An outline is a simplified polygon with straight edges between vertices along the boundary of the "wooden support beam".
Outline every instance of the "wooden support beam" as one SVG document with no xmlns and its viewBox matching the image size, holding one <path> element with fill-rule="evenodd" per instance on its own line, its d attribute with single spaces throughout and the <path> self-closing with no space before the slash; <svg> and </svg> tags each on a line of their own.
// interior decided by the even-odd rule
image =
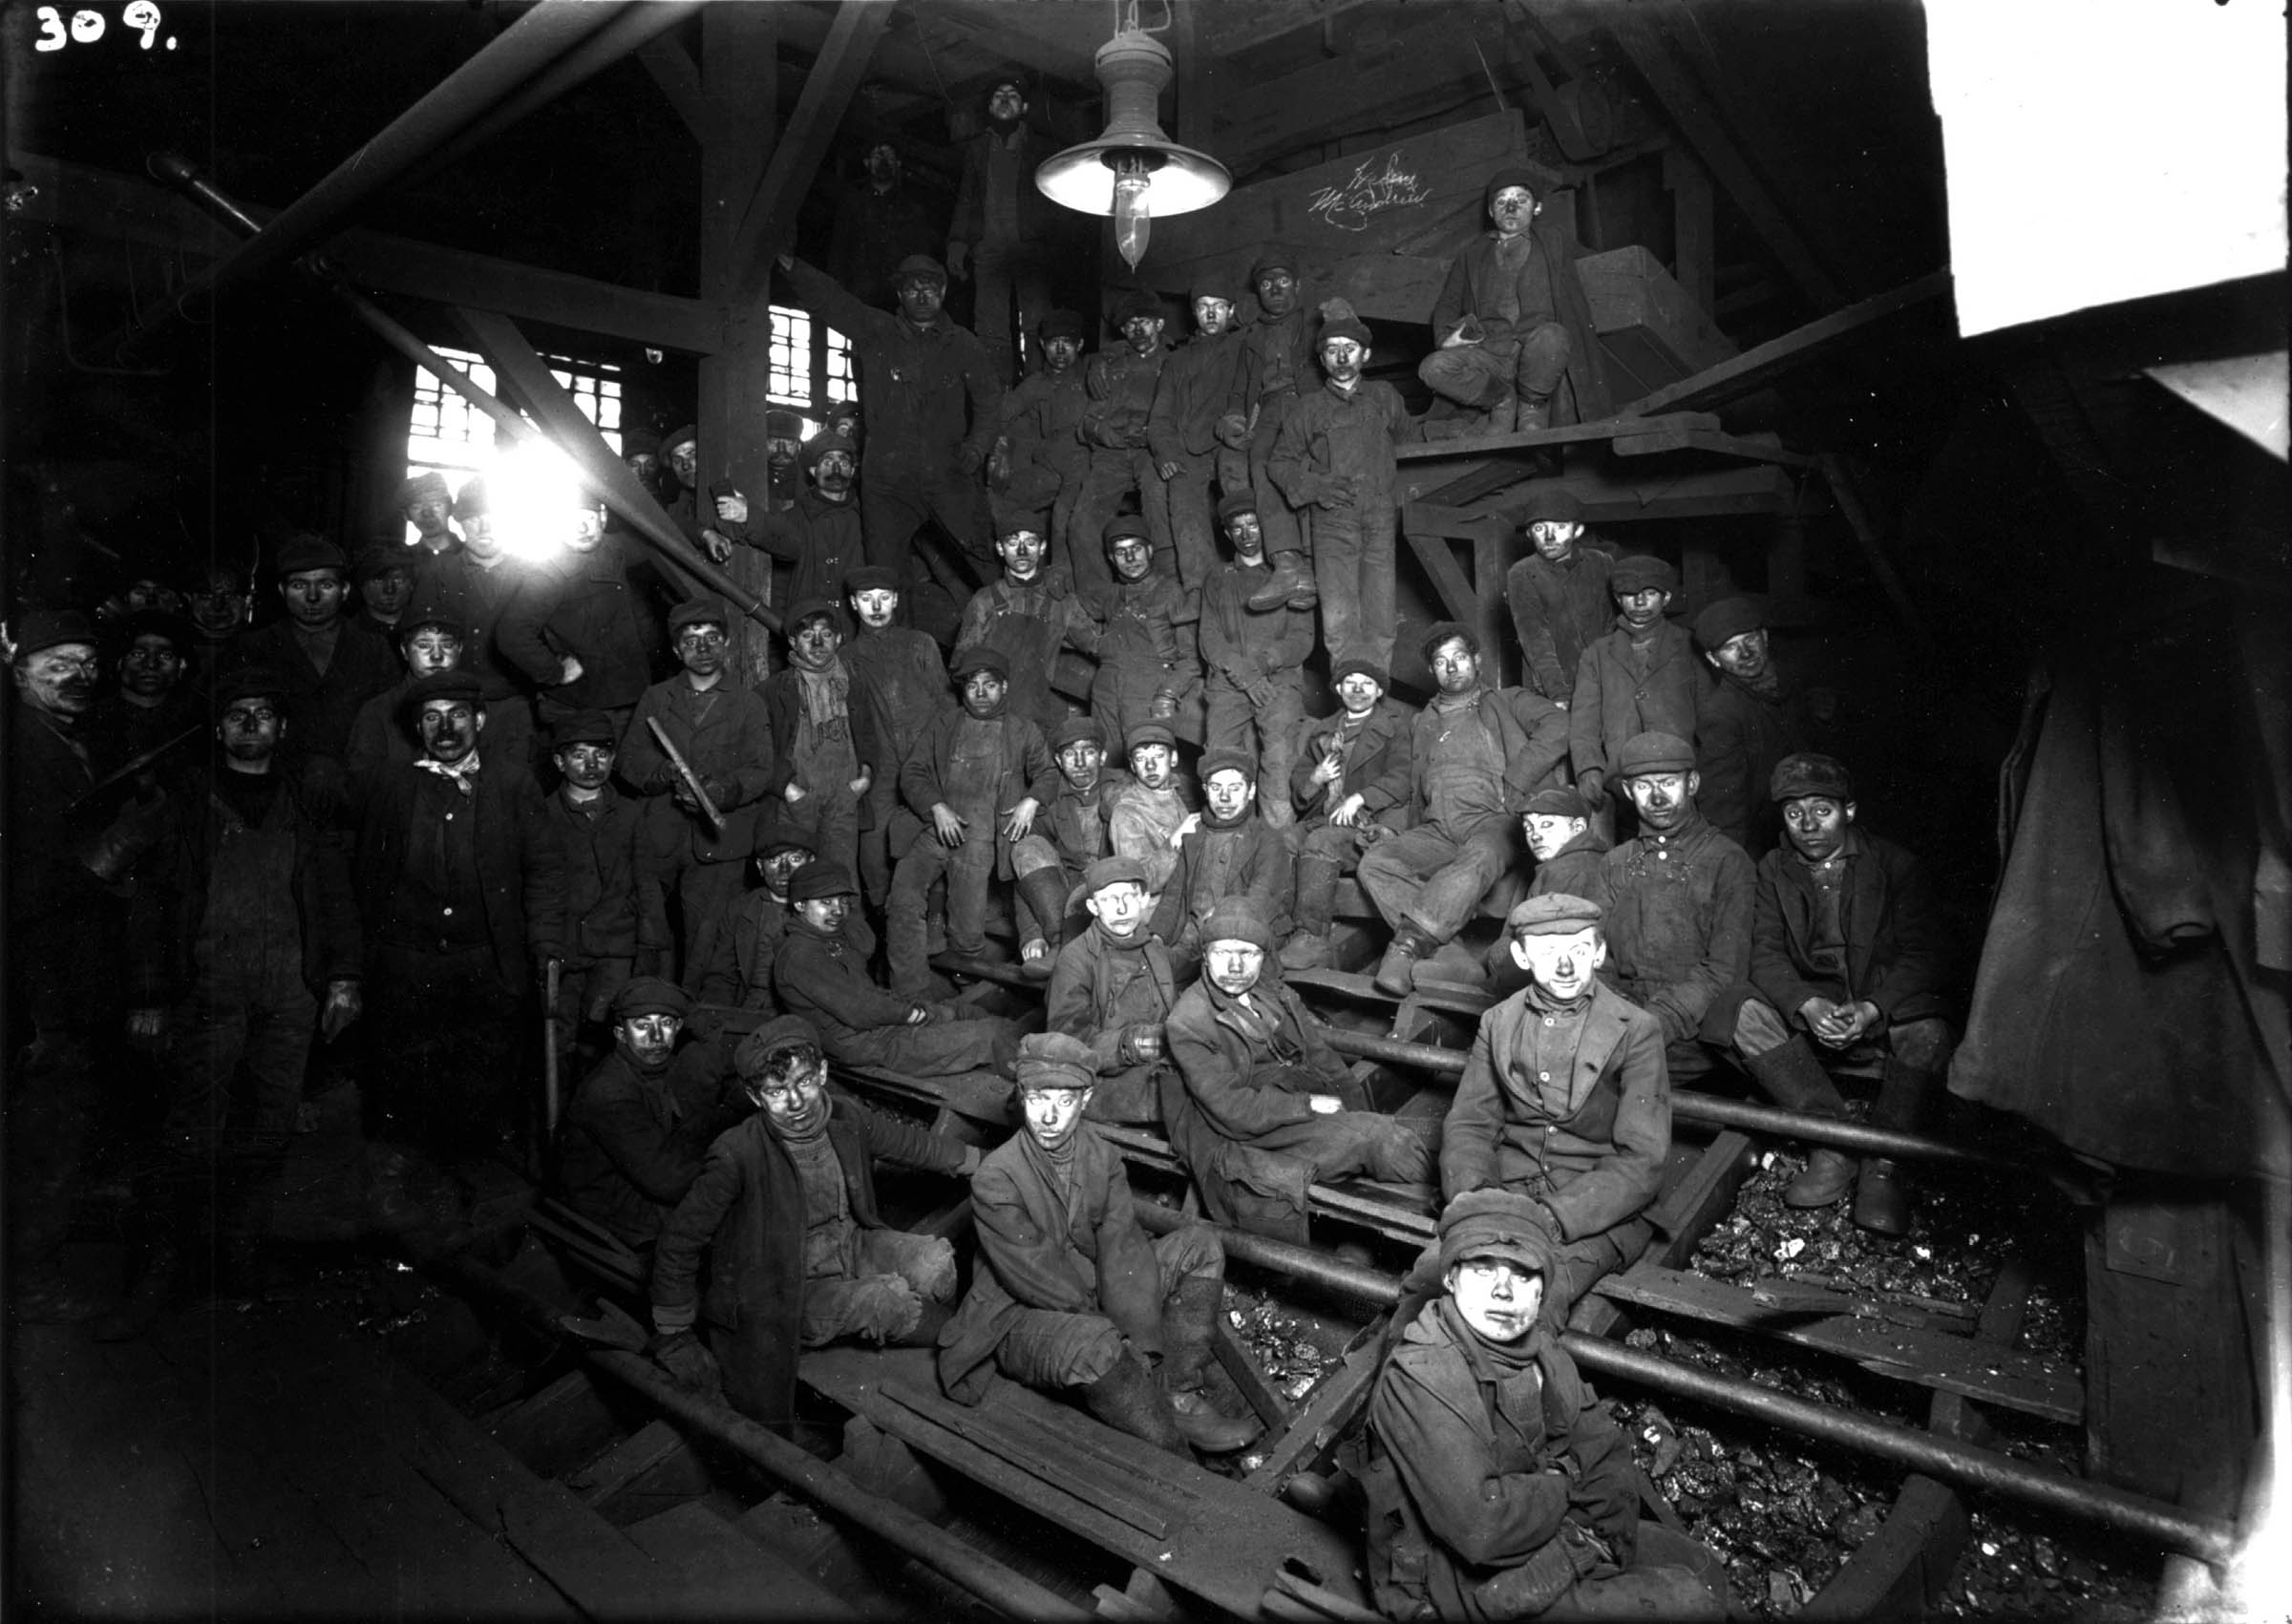
<svg viewBox="0 0 2292 1624">
<path fill-rule="evenodd" d="M 1449 617 L 1471 624 L 1478 617 L 1478 599 L 1472 582 L 1457 564 L 1445 538 L 1413 526 L 1407 517 L 1416 504 L 1404 509 L 1403 533 L 1440 595 Z"/>
<path fill-rule="evenodd" d="M 687 50 L 673 38 L 663 36 L 650 41 L 637 54 L 670 106 L 696 140 L 705 146 L 711 137 L 711 121 L 709 107 L 702 90 L 699 70 Z"/>
<path fill-rule="evenodd" d="M 1719 419 L 1706 412 L 1682 411 L 1656 423 L 1644 421 L 1641 414 L 1606 418 L 1589 422 L 1516 432 L 1424 441 L 1396 447 L 1396 460 L 1405 464 L 1613 439 L 1620 435 L 1640 435 L 1670 430 L 1719 430 Z"/>
<path fill-rule="evenodd" d="M 1946 268 L 1834 312 L 1684 380 L 1662 388 L 1622 409 L 1625 413 L 1643 415 L 1711 407 L 1747 394 L 1820 356 L 1868 326 L 1902 310 L 1949 294 L 1954 284 Z"/>
<path fill-rule="evenodd" d="M 1664 181 L 1672 198 L 1674 228 L 1673 278 L 1708 316 L 1715 314 L 1715 270 L 1716 259 L 1712 189 L 1709 173 L 1700 159 L 1683 146 L 1672 145 L 1664 154 Z"/>
<path fill-rule="evenodd" d="M 1827 453 L 1820 459 L 1825 477 L 1872 569 L 1916 644 L 1929 657 L 1939 650 L 1936 642 L 1890 559 L 1875 520 L 1864 500 L 1852 465 L 1842 456 Z"/>
<path fill-rule="evenodd" d="M 1558 487 L 1575 494 L 1591 522 L 1703 517 L 1804 509 L 1797 485 L 1787 474 L 1770 464 L 1668 477 L 1639 478 L 1627 471 L 1619 476 L 1589 469 L 1557 476 Z M 1516 524 L 1520 496 L 1507 493 L 1475 507 L 1423 500 L 1408 501 L 1401 512 L 1404 534 L 1413 529 L 1426 535 L 1477 540 L 1492 518 L 1500 525 Z M 1538 481 L 1538 489 L 1552 489 L 1551 481 Z"/>
<path fill-rule="evenodd" d="M 1611 442 L 1611 450 L 1619 456 L 1637 456 L 1687 450 L 1709 452 L 1744 459 L 1804 469 L 1817 467 L 1817 458 L 1810 454 L 1785 450 L 1772 433 L 1736 435 L 1711 431 L 1688 429 L 1668 429 L 1650 433 L 1621 436 Z"/>
</svg>

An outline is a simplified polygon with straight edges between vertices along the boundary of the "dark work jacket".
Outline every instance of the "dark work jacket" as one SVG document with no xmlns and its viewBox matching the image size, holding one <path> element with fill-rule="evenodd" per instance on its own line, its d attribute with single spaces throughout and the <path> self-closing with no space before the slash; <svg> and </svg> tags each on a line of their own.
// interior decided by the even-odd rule
<svg viewBox="0 0 2292 1624">
<path fill-rule="evenodd" d="M 1610 773 L 1624 743 L 1639 732 L 1661 730 L 1695 745 L 1701 711 L 1710 683 L 1687 632 L 1669 621 L 1658 624 L 1646 678 L 1636 676 L 1629 662 L 1629 635 L 1619 628 L 1586 647 L 1579 662 L 1566 726 L 1574 774 L 1579 778 L 1591 770 Z"/>
<path fill-rule="evenodd" d="M 1923 868 L 1903 847 L 1856 829 L 1840 907 L 1847 963 L 1843 981 L 1814 967 L 1811 948 L 1816 927 L 1817 893 L 1809 868 L 1788 845 L 1768 854 L 1758 864 L 1750 978 L 1766 1000 L 1789 1022 L 1809 998 L 1876 1003 L 1887 1024 L 1944 1015 L 1949 1007 L 1951 947 Z"/>
<path fill-rule="evenodd" d="M 495 634 L 499 655 L 558 704 L 572 709 L 614 708 L 635 705 L 650 681 L 652 656 L 661 640 L 642 585 L 646 577 L 632 573 L 632 543 L 609 534 L 590 553 L 567 553 L 552 566 L 531 573 L 503 610 Z M 570 653 L 584 668 L 575 683 L 561 683 L 561 658 Z"/>
<path fill-rule="evenodd" d="M 608 783 L 588 810 L 576 807 L 562 789 L 546 797 L 546 814 L 564 853 L 566 871 L 566 945 L 568 961 L 579 967 L 607 959 L 632 959 L 642 950 L 666 950 L 671 942 L 663 896 L 644 833 L 645 803 L 622 794 Z"/>
<path fill-rule="evenodd" d="M 346 757 L 353 722 L 364 703 L 397 683 L 405 673 L 396 654 L 379 636 L 345 616 L 328 667 L 323 674 L 309 662 L 288 618 L 243 633 L 235 640 L 230 664 L 234 668 L 258 664 L 280 674 L 286 689 L 281 753 L 290 759 L 319 755 L 341 761 Z"/>
<path fill-rule="evenodd" d="M 1503 794 L 1506 804 L 1517 811 L 1533 793 L 1559 783 L 1558 772 L 1567 754 L 1568 713 L 1530 689 L 1519 687 L 1496 689 L 1481 687 L 1475 711 L 1482 726 L 1495 736 L 1504 755 Z M 1414 714 L 1410 750 L 1410 808 L 1420 817 L 1429 807 L 1424 776 L 1434 762 L 1434 749 L 1440 727 L 1440 712 L 1430 703 Z"/>
<path fill-rule="evenodd" d="M 1144 1354 L 1159 1353 L 1162 1288 L 1157 1259 L 1136 1219 L 1121 1156 L 1086 1119 L 1073 1130 L 1071 1193 L 1062 1194 L 1047 1157 L 1024 1128 L 984 1159 L 970 1185 L 979 1249 L 972 1284 L 954 1317 L 941 1332 L 937 1367 L 944 1389 L 960 1402 L 976 1404 L 986 1394 L 992 1359 L 1019 1309 L 1105 1317 Z"/>
<path fill-rule="evenodd" d="M 936 642 L 923 632 L 896 626 L 878 631 L 861 631 L 839 651 L 852 678 L 849 703 L 855 714 L 864 707 L 880 760 L 865 803 L 874 826 L 883 826 L 898 804 L 901 771 L 912 748 L 936 719 L 955 707 L 944 660 Z"/>
<path fill-rule="evenodd" d="M 1705 692 L 1700 708 L 1697 754 L 1701 783 L 1697 794 L 1697 809 L 1716 827 L 1742 845 L 1755 862 L 1776 848 L 1782 833 L 1780 811 L 1768 792 L 1773 769 L 1784 757 L 1810 747 L 1799 686 L 1788 667 L 1772 654 L 1770 667 L 1779 683 L 1772 698 L 1762 698 L 1738 679 L 1720 671 Z"/>
<path fill-rule="evenodd" d="M 768 707 L 764 700 L 725 674 L 711 691 L 714 700 L 703 708 L 686 675 L 682 672 L 643 691 L 623 741 L 617 766 L 618 774 L 646 797 L 647 821 L 657 854 L 686 851 L 701 862 L 745 862 L 754 848 L 757 824 L 774 780 L 775 758 Z M 712 827 L 704 813 L 676 806 L 672 791 L 682 780 L 648 725 L 656 719 L 693 774 L 717 786 L 711 793 L 723 822 Z"/>
<path fill-rule="evenodd" d="M 998 872 L 1008 878 L 1008 858 L 999 830 L 1000 816 L 1023 799 L 1031 798 L 1047 809 L 1063 782 L 1039 726 L 1008 705 L 1001 718 L 1003 769 L 995 793 L 995 827 L 981 828 L 975 818 L 965 840 L 985 839 L 998 844 Z M 901 770 L 901 796 L 928 835 L 933 806 L 948 798 L 944 786 L 952 766 L 957 733 L 967 713 L 958 708 L 943 713 L 917 741 Z"/>
<path fill-rule="evenodd" d="M 792 911 L 786 921 L 773 968 L 774 989 L 782 1010 L 811 1019 L 828 1047 L 856 1033 L 904 1024 L 914 1002 L 893 995 L 873 981 L 866 965 L 873 949 L 864 950 L 842 935 L 825 936 Z"/>
<path fill-rule="evenodd" d="M 1616 612 L 1610 583 L 1615 556 L 1586 534 L 1579 537 L 1572 559 L 1564 564 L 1548 563 L 1534 549 L 1508 569 L 1504 587 L 1523 658 L 1525 684 L 1549 699 L 1572 704 L 1576 678 L 1583 650 L 1613 628 Z"/>
<path fill-rule="evenodd" d="M 1034 172 L 1055 150 L 1045 136 L 1022 122 L 1012 144 L 1013 166 L 1018 178 L 1016 204 L 1018 242 L 1032 245 L 1040 245 L 1058 221 L 1059 210 L 1030 180 Z M 975 246 L 986 238 L 986 193 L 989 180 L 989 143 L 1002 138 L 990 124 L 966 139 L 963 146 L 963 170 L 948 233 L 949 240 Z"/>
<path fill-rule="evenodd" d="M 1127 345 L 1091 356 L 1085 363 L 1085 380 L 1088 401 L 1082 422 L 1082 436 L 1094 450 L 1126 451 L 1146 448 L 1148 426 L 1167 352 L 1158 344 L 1142 356 Z"/>
<path fill-rule="evenodd" d="M 1234 390 L 1242 352 L 1241 330 L 1235 328 L 1211 338 L 1198 334 L 1170 354 L 1162 366 L 1147 430 L 1147 444 L 1157 463 L 1207 455 L 1217 449 L 1215 428 Z"/>
<path fill-rule="evenodd" d="M 804 707 L 802 677 L 791 664 L 774 672 L 756 689 L 766 708 L 771 744 L 772 770 L 764 792 L 769 797 L 782 796 L 789 784 L 798 780 L 796 750 Z M 867 704 L 860 680 L 846 656 L 844 660 L 848 683 L 845 700 L 850 739 L 856 764 L 871 770 L 870 793 L 860 802 L 860 827 L 868 828 L 876 824 L 874 788 L 877 781 L 897 775 L 898 762 L 890 757 L 877 732 L 879 718 L 875 707 Z M 835 792 L 839 786 L 803 783 L 806 796 Z"/>
<path fill-rule="evenodd" d="M 1123 1055 L 1124 1039 L 1136 1026 L 1151 1026 L 1158 1033 L 1178 999 L 1176 977 L 1166 947 L 1144 930 L 1127 942 L 1115 941 L 1094 918 L 1091 927 L 1063 945 L 1046 994 L 1046 1030 L 1076 1038 L 1090 1046 L 1093 1066 L 1101 1077 L 1120 1073 L 1134 1064 Z"/>
<path fill-rule="evenodd" d="M 1602 903 L 1610 958 L 1602 974 L 1629 1002 L 1658 1017 L 1668 1042 L 1695 1037 L 1722 993 L 1748 978 L 1755 875 L 1745 853 L 1698 815 L 1691 814 L 1684 828 L 1666 836 L 1647 833 L 1624 843 L 1602 859 L 1598 895 L 1587 899 Z M 1732 1036 L 1730 1030 L 1705 1034 L 1721 1043 Z"/>
<path fill-rule="evenodd" d="M 782 1011 L 773 982 L 779 947 L 795 916 L 792 904 L 774 896 L 768 888 L 759 886 L 740 896 L 731 909 L 728 927 L 717 932 L 712 961 L 704 969 L 694 1002 L 700 1005 L 747 1009 L 769 1016 Z M 872 929 L 859 911 L 848 912 L 839 934 L 861 965 L 872 959 L 878 942 Z M 694 1010 L 692 1024 L 712 1031 L 721 1019 L 711 1010 Z"/>
<path fill-rule="evenodd" d="M 1540 220 L 1530 227 L 1537 253 L 1543 258 L 1553 294 L 1552 316 L 1570 331 L 1571 347 L 1567 376 L 1574 387 L 1578 422 L 1592 422 L 1607 415 L 1614 401 L 1589 304 L 1577 264 L 1583 251 L 1557 221 Z M 1454 261 L 1432 315 L 1432 341 L 1436 347 L 1467 311 L 1478 314 L 1494 338 L 1503 337 L 1495 290 L 1503 273 L 1496 258 L 1496 234 L 1492 231 L 1475 240 Z M 1523 311 L 1524 319 L 1535 321 L 1534 314 Z"/>
<path fill-rule="evenodd" d="M 1284 420 L 1267 463 L 1267 472 L 1288 505 L 1301 513 L 1314 507 L 1327 478 L 1341 475 L 1354 481 L 1353 496 L 1339 508 L 1390 514 L 1397 469 L 1393 447 L 1420 436 L 1398 391 L 1389 383 L 1364 379 L 1348 396 L 1329 385 L 1304 392 Z"/>
<path fill-rule="evenodd" d="M 1061 772 L 1055 795 L 1044 804 L 1035 820 L 1032 833 L 1050 841 L 1072 879 L 1079 879 L 1082 871 L 1096 858 L 1114 854 L 1107 821 L 1114 796 L 1129 779 L 1126 773 L 1102 767 L 1098 779 L 1088 790 L 1076 791 Z"/>
<path fill-rule="evenodd" d="M 692 1186 L 665 1224 L 656 1251 L 651 1292 L 657 1320 L 689 1315 L 700 1297 L 697 1278 L 701 1251 L 711 1255 L 704 1312 L 761 1356 L 768 1373 L 759 1383 L 775 1401 L 754 1419 L 775 1426 L 791 1420 L 804 1290 L 803 1242 L 806 1227 L 801 1176 L 760 1109 L 715 1139 Z M 875 1157 L 955 1175 L 964 1162 L 962 1145 L 867 1107 L 839 1088 L 830 1087 L 831 1112 L 826 1130 L 840 1169 L 853 1222 L 864 1229 L 888 1228 L 880 1213 L 872 1175 Z"/>
<path fill-rule="evenodd" d="M 753 507 L 747 536 L 750 544 L 795 567 L 786 603 L 794 605 L 817 597 L 843 602 L 845 574 L 866 562 L 857 492 L 843 502 L 829 500 L 815 488 L 804 491 L 785 512 L 762 512 Z"/>
<path fill-rule="evenodd" d="M 1318 325 L 1314 303 L 1300 288 L 1298 305 L 1279 319 L 1263 314 L 1239 331 L 1241 357 L 1225 410 L 1248 419 L 1267 394 L 1286 390 L 1301 394 L 1314 388 L 1323 375 L 1318 369 L 1315 335 Z"/>
<path fill-rule="evenodd" d="M 1380 699 L 1346 750 L 1342 783 L 1344 795 L 1362 793 L 1365 812 L 1389 828 L 1402 827 L 1407 818 L 1394 815 L 1397 809 L 1405 814 L 1412 796 L 1411 751 L 1414 711 L 1389 697 Z M 1308 722 L 1301 732 L 1291 775 L 1291 798 L 1300 817 L 1325 823 L 1331 807 L 1330 787 L 1313 782 L 1328 739 L 1340 733 L 1345 719 L 1343 712 Z"/>
<path fill-rule="evenodd" d="M 1212 568 L 1201 589 L 1198 636 L 1202 663 L 1212 674 L 1213 691 L 1242 692 L 1262 676 L 1281 685 L 1297 686 L 1301 668 L 1315 646 L 1315 614 L 1285 607 L 1263 613 L 1248 611 L 1247 599 L 1273 579 L 1273 570 L 1263 561 L 1252 566 L 1231 559 Z"/>
<path fill-rule="evenodd" d="M 647 1077 L 616 1047 L 581 1082 L 566 1106 L 559 1129 L 559 1181 L 570 1204 L 632 1247 L 649 1246 L 692 1184 L 710 1143 L 752 1109 L 734 1085 L 730 1061 L 718 1044 L 703 1041 L 680 1044 L 661 1074 Z"/>
<path fill-rule="evenodd" d="M 1029 583 L 1014 583 L 1007 576 L 977 590 L 966 605 L 953 649 L 958 657 L 974 644 L 984 643 L 1003 653 L 1009 664 L 1011 707 L 1036 719 L 1046 731 L 1055 728 L 1067 713 L 1066 701 L 1050 686 L 1062 645 L 1094 656 L 1100 651 L 1101 630 L 1063 569 L 1045 569 Z"/>
<path fill-rule="evenodd" d="M 478 676 L 483 696 L 490 704 L 525 691 L 525 681 L 496 643 L 500 621 L 525 580 L 538 572 L 541 566 L 514 558 L 504 558 L 490 569 L 476 562 L 462 546 L 442 555 L 424 555 L 422 581 L 439 596 L 467 629 L 461 666 Z M 548 677 L 553 683 L 558 671 L 553 664 Z"/>
<path fill-rule="evenodd" d="M 466 804 L 476 812 L 476 861 L 497 972 L 506 987 L 520 989 L 532 983 L 535 960 L 565 956 L 565 868 L 558 832 L 550 823 L 539 790 L 529 775 L 515 767 L 485 765 L 477 772 L 475 792 Z M 429 775 L 410 764 L 386 771 L 361 787 L 352 804 L 357 829 L 353 875 L 363 917 L 372 933 L 385 918 L 406 866 L 415 791 Z"/>
<path fill-rule="evenodd" d="M 1612 1229 L 1642 1212 L 1656 1198 L 1670 1143 L 1671 1104 L 1661 1023 L 1596 981 L 1579 1031 L 1573 1074 L 1542 1078 L 1528 1067 L 1534 1030 L 1542 1019 L 1533 989 L 1515 994 L 1484 1013 L 1441 1133 L 1441 1181 L 1444 1201 L 1492 1183 L 1531 1194 L 1549 1206 L 1566 1242 Z"/>
<path fill-rule="evenodd" d="M 998 432 L 1003 386 L 980 341 L 942 311 L 929 327 L 917 330 L 902 316 L 863 304 L 817 269 L 798 259 L 785 276 L 799 299 L 813 313 L 850 338 L 859 373 L 868 448 L 867 478 L 906 484 L 962 475 L 955 466 L 958 450 L 969 446 L 984 460 Z"/>
<path fill-rule="evenodd" d="M 1368 1574 L 1378 1607 L 1390 1617 L 1494 1622 L 1475 1592 L 1479 1585 L 1530 1559 L 1559 1533 L 1570 1511 L 1627 1555 L 1636 1549 L 1638 1498 L 1630 1452 L 1615 1421 L 1595 1404 L 1572 1360 L 1540 1325 L 1525 1342 L 1534 1369 L 1512 1375 L 1474 1353 L 1473 1338 L 1445 1297 L 1411 1322 L 1378 1380 L 1369 1406 L 1369 1466 L 1362 1479 L 1369 1505 Z M 1526 1424 L 1517 1427 L 1497 1418 L 1497 1393 L 1512 1397 Z"/>
<path fill-rule="evenodd" d="M 1276 942 L 1288 935 L 1294 889 L 1295 853 L 1288 832 L 1272 828 L 1253 810 L 1236 828 L 1213 829 L 1205 819 L 1180 840 L 1175 871 L 1162 890 L 1151 921 L 1150 930 L 1180 957 L 1199 956 L 1200 924 L 1211 904 L 1228 896 L 1245 896 L 1256 902 Z"/>
<path fill-rule="evenodd" d="M 1245 1143 L 1281 1128 L 1305 1124 L 1314 1118 L 1307 1095 L 1315 1091 L 1349 1095 L 1352 1091 L 1346 1065 L 1328 1044 L 1318 1020 L 1305 1010 L 1294 990 L 1275 980 L 1263 979 L 1248 994 L 1265 1026 L 1287 1032 L 1297 1053 L 1282 1054 L 1235 1006 L 1238 1002 L 1204 978 L 1186 989 L 1166 1023 L 1166 1047 L 1185 1085 L 1182 1107 L 1167 1113 L 1174 1142 L 1181 1136 L 1180 1119 L 1198 1120 L 1219 1138 Z"/>
</svg>

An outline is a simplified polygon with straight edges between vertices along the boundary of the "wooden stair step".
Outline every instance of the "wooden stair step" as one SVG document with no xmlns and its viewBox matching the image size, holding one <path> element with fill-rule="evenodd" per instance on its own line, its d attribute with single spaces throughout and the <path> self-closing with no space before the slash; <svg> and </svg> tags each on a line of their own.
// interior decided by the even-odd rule
<svg viewBox="0 0 2292 1624">
<path fill-rule="evenodd" d="M 658 1617 L 746 1619 L 840 1619 L 860 1616 L 854 1610 L 801 1571 L 694 1500 L 631 1525 L 624 1532 L 654 1560 L 663 1576 Z"/>
</svg>

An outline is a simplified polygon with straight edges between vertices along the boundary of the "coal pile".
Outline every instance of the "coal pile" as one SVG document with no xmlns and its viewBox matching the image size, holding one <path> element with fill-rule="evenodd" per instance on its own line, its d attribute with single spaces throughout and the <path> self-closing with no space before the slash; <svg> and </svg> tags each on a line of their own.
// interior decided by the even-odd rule
<svg viewBox="0 0 2292 1624">
<path fill-rule="evenodd" d="M 1225 1302 L 1229 1322 L 1271 1384 L 1292 1404 L 1302 1402 L 1326 1372 L 1341 1362 L 1341 1352 L 1349 1331 L 1283 1303 L 1279 1299 L 1228 1286 Z"/>
</svg>

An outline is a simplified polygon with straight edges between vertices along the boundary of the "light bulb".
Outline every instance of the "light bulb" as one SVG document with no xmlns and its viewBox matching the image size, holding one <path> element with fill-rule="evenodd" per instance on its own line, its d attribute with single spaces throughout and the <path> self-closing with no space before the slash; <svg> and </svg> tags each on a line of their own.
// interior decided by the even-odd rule
<svg viewBox="0 0 2292 1624">
<path fill-rule="evenodd" d="M 1113 215 L 1117 250 L 1128 265 L 1135 271 L 1147 251 L 1150 240 L 1151 217 L 1149 202 L 1150 179 L 1145 173 L 1117 175 L 1114 187 Z"/>
</svg>

